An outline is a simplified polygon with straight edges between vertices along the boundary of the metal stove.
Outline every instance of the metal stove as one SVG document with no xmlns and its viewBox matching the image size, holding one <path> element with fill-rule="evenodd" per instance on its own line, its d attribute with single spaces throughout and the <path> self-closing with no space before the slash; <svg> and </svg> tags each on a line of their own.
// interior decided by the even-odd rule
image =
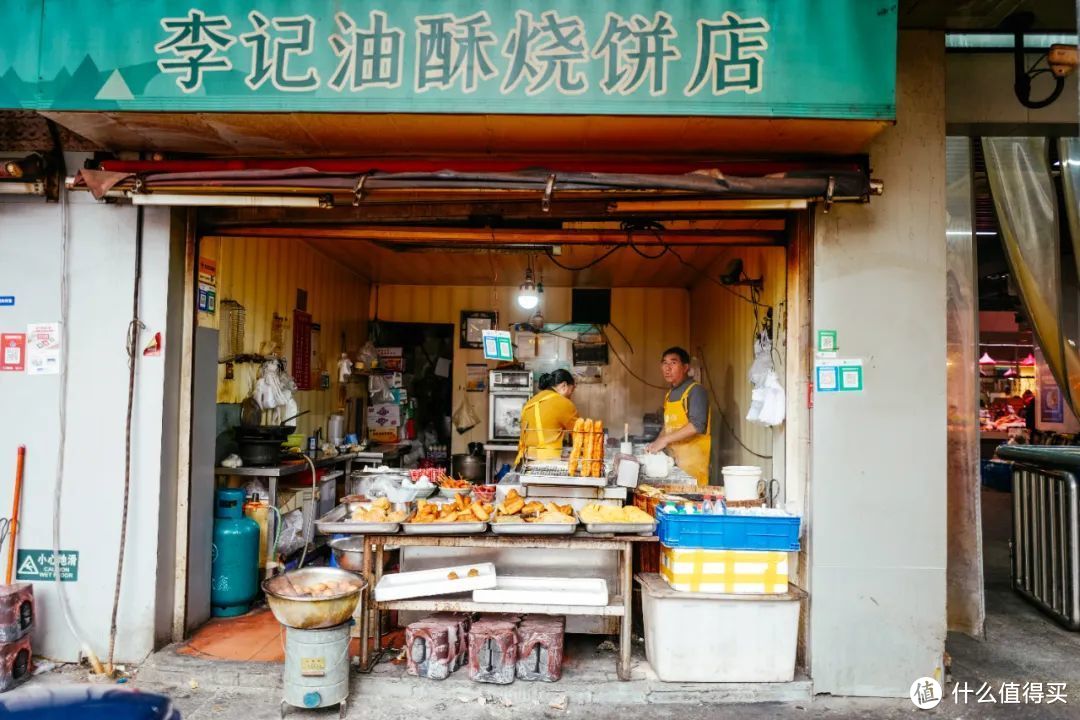
<svg viewBox="0 0 1080 720">
<path fill-rule="evenodd" d="M 289 706 L 307 709 L 315 709 L 338 705 L 340 718 L 345 718 L 349 691 L 349 659 L 350 622 L 324 629 L 301 629 L 285 626 L 284 696 L 281 705 L 281 716 L 283 719 Z"/>
</svg>

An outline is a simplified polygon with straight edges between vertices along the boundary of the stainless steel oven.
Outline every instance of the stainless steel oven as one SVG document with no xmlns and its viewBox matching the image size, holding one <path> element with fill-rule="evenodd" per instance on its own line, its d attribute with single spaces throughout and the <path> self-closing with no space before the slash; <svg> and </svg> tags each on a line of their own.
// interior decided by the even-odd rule
<svg viewBox="0 0 1080 720">
<path fill-rule="evenodd" d="M 532 394 L 532 371 L 502 371 L 496 370 L 489 373 L 489 440 L 494 441 L 518 441 L 521 429 L 521 410 Z"/>
</svg>

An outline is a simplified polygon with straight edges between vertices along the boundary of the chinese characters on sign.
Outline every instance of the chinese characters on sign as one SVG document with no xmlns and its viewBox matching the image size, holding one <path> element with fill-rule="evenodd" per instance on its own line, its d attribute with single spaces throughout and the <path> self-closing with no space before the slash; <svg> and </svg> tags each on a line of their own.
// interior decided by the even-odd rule
<svg viewBox="0 0 1080 720">
<path fill-rule="evenodd" d="M 1061 682 L 1006 682 L 997 687 L 985 682 L 981 683 L 977 688 L 966 682 L 957 682 L 952 689 L 953 700 L 957 704 L 967 704 L 971 702 L 978 704 L 997 704 L 1008 705 L 1031 704 L 1068 704 L 1067 683 Z"/>
<path fill-rule="evenodd" d="M 602 68 L 598 85 L 604 94 L 630 95 L 645 87 L 652 97 L 668 93 L 671 63 L 684 59 L 672 15 L 661 11 L 651 17 L 607 12 L 603 27 L 588 28 L 582 17 L 549 11 L 517 10 L 512 27 L 503 29 L 501 39 L 487 9 L 464 15 L 445 13 L 413 17 L 412 27 L 395 24 L 385 11 L 371 10 L 365 18 L 355 18 L 345 11 L 335 13 L 332 27 L 321 28 L 312 15 L 272 17 L 252 9 L 237 27 L 232 17 L 190 9 L 186 16 L 161 18 L 162 39 L 155 47 L 159 71 L 175 76 L 175 83 L 185 95 L 199 92 L 212 74 L 234 70 L 235 49 L 243 48 L 247 63 L 244 83 L 253 92 L 269 84 L 279 91 L 298 93 L 318 91 L 325 81 L 314 61 L 322 45 L 330 47 L 337 64 L 324 83 L 336 93 L 360 92 L 373 88 L 399 89 L 405 79 L 405 58 L 415 56 L 411 81 L 417 93 L 454 89 L 467 94 L 490 82 L 503 95 L 522 93 L 529 97 L 551 90 L 565 96 L 584 94 L 590 89 L 589 66 L 595 62 Z M 697 37 L 682 40 L 696 45 L 691 73 L 680 91 L 686 97 L 760 92 L 763 88 L 770 24 L 762 17 L 744 17 L 726 10 L 716 19 L 697 19 Z"/>
<path fill-rule="evenodd" d="M 78 580 L 79 560 L 80 551 L 62 550 L 55 556 L 51 549 L 25 549 L 19 548 L 17 552 L 16 568 L 16 580 L 36 582 L 51 582 L 55 580 L 55 569 L 59 565 L 60 573 L 60 581 L 65 582 L 73 582 Z"/>
</svg>

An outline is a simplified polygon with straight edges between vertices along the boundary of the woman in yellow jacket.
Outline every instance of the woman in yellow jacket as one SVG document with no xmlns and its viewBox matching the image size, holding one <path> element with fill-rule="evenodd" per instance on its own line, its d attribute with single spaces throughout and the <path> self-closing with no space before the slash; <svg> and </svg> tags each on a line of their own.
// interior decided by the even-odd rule
<svg viewBox="0 0 1080 720">
<path fill-rule="evenodd" d="M 519 464 L 524 457 L 533 460 L 555 460 L 561 457 L 564 438 L 578 418 L 578 411 L 571 398 L 575 389 L 574 376 L 564 368 L 541 376 L 538 383 L 539 392 L 531 398 L 522 409 L 521 430 L 518 455 L 515 465 Z"/>
</svg>

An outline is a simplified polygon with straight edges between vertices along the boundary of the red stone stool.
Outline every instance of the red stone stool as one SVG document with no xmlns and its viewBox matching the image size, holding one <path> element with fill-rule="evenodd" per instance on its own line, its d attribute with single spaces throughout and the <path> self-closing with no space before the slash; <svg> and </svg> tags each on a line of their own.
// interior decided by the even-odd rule
<svg viewBox="0 0 1080 720">
<path fill-rule="evenodd" d="M 451 641 L 450 633 L 451 627 L 443 621 L 422 620 L 408 625 L 405 632 L 405 644 L 407 667 L 407 672 L 412 675 L 429 679 L 440 680 L 446 679 L 450 675 Z M 457 638 L 453 637 L 453 643 L 457 645 Z"/>
<path fill-rule="evenodd" d="M 32 670 L 32 653 L 29 634 L 18 640 L 0 645 L 0 692 L 4 692 L 13 688 L 30 678 Z"/>
<path fill-rule="evenodd" d="M 517 665 L 517 678 L 526 681 L 556 682 L 560 679 L 564 653 L 565 619 L 561 617 L 527 618 L 518 629 L 519 647 Z"/>
<path fill-rule="evenodd" d="M 468 635 L 471 624 L 471 619 L 468 615 L 453 613 L 438 613 L 429 617 L 428 621 L 444 623 L 451 630 L 449 666 L 451 672 L 467 665 L 469 652 L 469 642 Z"/>
<path fill-rule="evenodd" d="M 497 684 L 511 684 L 515 679 L 518 654 L 517 632 L 515 623 L 480 619 L 472 627 L 469 634 L 469 675 L 472 681 Z"/>
<path fill-rule="evenodd" d="M 33 629 L 35 614 L 34 607 L 33 588 L 30 583 L 18 583 L 9 585 L 0 585 L 0 643 L 7 643 L 20 639 L 26 635 Z"/>
</svg>

